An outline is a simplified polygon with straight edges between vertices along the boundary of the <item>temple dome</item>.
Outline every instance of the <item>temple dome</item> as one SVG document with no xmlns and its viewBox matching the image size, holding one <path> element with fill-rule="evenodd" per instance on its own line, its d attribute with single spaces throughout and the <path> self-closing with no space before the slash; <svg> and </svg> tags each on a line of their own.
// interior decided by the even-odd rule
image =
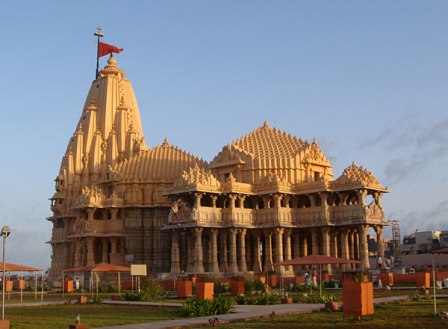
<svg viewBox="0 0 448 329">
<path fill-rule="evenodd" d="M 125 181 L 134 182 L 163 182 L 170 183 L 181 177 L 183 172 L 195 166 L 204 167 L 208 166 L 206 162 L 172 145 L 165 139 L 161 145 L 136 154 L 128 160 L 126 160 L 120 165 L 120 169 L 122 177 Z"/>
<path fill-rule="evenodd" d="M 267 121 L 263 126 L 258 128 L 244 136 L 232 142 L 231 145 L 236 149 L 251 155 L 254 158 L 259 159 L 290 158 L 294 156 L 299 152 L 309 146 L 308 142 L 279 130 L 275 128 L 271 128 Z"/>
<path fill-rule="evenodd" d="M 238 182 L 258 184 L 268 176 L 272 177 L 279 176 L 275 179 L 294 184 L 305 181 L 320 179 L 331 180 L 333 176 L 331 163 L 319 148 L 316 141 L 310 143 L 294 136 L 281 131 L 276 128 L 272 128 L 266 121 L 264 125 L 225 146 L 212 161 L 209 168 L 215 170 L 214 174 L 223 182 L 228 173 L 232 171 Z"/>
</svg>

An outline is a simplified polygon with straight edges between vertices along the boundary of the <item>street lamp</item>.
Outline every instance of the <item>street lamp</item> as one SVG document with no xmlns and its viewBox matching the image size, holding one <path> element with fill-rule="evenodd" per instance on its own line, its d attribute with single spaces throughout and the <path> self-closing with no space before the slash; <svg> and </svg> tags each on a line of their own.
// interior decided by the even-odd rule
<svg viewBox="0 0 448 329">
<path fill-rule="evenodd" d="M 5 265 L 6 245 L 6 239 L 10 234 L 11 232 L 8 226 L 3 226 L 1 230 L 1 236 L 3 239 L 3 269 L 2 288 L 2 320 L 4 320 L 4 315 L 5 297 Z"/>
</svg>

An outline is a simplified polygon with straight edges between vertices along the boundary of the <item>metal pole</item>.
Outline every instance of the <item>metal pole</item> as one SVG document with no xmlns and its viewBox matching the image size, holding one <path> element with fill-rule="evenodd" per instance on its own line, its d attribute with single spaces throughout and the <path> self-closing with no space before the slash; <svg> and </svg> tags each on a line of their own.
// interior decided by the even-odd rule
<svg viewBox="0 0 448 329">
<path fill-rule="evenodd" d="M 5 258 L 6 254 L 5 250 L 6 246 L 6 238 L 7 237 L 3 236 L 3 270 L 2 289 L 2 320 L 4 320 L 4 315 L 5 297 L 5 278 L 6 280 L 5 273 Z"/>
<path fill-rule="evenodd" d="M 97 47 L 96 70 L 96 74 L 95 79 L 99 78 L 98 77 L 99 71 L 99 50 L 100 38 L 104 36 L 101 32 L 102 29 L 101 26 L 98 26 L 97 28 L 97 32 L 94 33 L 95 36 L 97 36 Z"/>
<path fill-rule="evenodd" d="M 433 283 L 433 290 L 434 308 L 434 316 L 437 316 L 437 310 L 436 293 L 436 279 L 435 274 L 434 259 L 434 255 L 432 255 L 432 265 Z"/>
</svg>

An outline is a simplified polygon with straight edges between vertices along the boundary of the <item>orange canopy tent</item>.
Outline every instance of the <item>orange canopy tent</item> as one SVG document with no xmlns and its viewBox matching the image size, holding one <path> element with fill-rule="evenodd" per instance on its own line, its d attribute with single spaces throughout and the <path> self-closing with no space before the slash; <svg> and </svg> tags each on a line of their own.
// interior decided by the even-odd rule
<svg viewBox="0 0 448 329">
<path fill-rule="evenodd" d="M 27 266 L 10 263 L 5 262 L 5 271 L 14 272 L 18 272 L 22 271 L 29 272 L 37 272 L 42 271 L 42 269 L 30 267 Z M 2 269 L 1 271 L 3 271 Z"/>
<path fill-rule="evenodd" d="M 39 268 L 35 268 L 23 265 L 16 264 L 10 263 L 5 262 L 5 272 L 22 272 L 22 279 L 23 277 L 23 272 L 44 272 L 43 271 L 43 270 Z M 44 277 L 42 273 L 41 294 L 41 300 L 43 300 L 44 281 Z M 37 277 L 35 274 L 35 299 L 37 299 Z M 23 289 L 20 289 L 21 293 L 21 303 L 23 300 Z M 3 268 L 1 266 L 1 272 L 3 272 Z"/>
<path fill-rule="evenodd" d="M 280 262 L 274 263 L 274 265 L 286 266 L 307 265 L 319 265 L 320 292 L 320 296 L 322 293 L 322 265 L 339 264 L 361 264 L 361 261 L 335 257 L 322 255 L 310 255 Z"/>
<path fill-rule="evenodd" d="M 120 273 L 123 272 L 131 272 L 131 268 L 123 266 L 106 263 L 99 263 L 91 265 L 74 268 L 67 269 L 62 272 L 67 273 L 87 273 L 110 272 L 117 272 L 118 274 L 118 288 L 119 294 L 121 289 L 120 278 Z M 96 288 L 96 293 L 98 293 L 98 277 L 96 276 L 97 281 Z"/>
</svg>

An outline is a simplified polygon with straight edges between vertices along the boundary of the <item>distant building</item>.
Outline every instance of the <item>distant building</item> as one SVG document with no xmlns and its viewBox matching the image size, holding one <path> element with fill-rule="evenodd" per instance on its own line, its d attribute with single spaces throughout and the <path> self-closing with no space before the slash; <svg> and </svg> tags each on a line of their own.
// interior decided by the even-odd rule
<svg viewBox="0 0 448 329">
<path fill-rule="evenodd" d="M 437 249 L 440 248 L 440 237 L 441 231 L 422 231 L 416 230 L 415 232 L 409 235 L 405 235 L 403 238 L 403 243 L 401 247 L 401 254 L 406 255 L 425 254 Z"/>
<path fill-rule="evenodd" d="M 440 236 L 439 234 L 440 247 L 443 248 L 448 248 L 448 230 L 444 230 L 446 231 L 441 231 Z"/>
</svg>

